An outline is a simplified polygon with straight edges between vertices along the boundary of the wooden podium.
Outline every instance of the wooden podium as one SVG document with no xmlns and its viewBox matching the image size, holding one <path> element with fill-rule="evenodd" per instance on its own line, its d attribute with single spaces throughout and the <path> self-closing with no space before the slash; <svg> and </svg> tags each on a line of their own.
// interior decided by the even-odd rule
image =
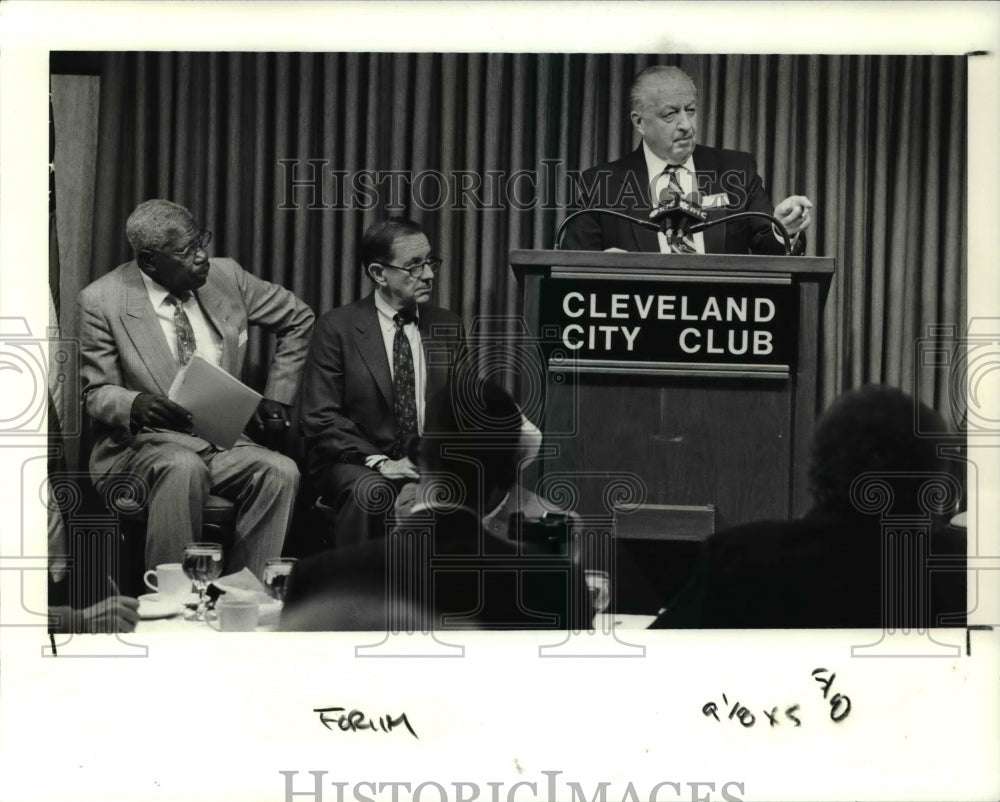
<svg viewBox="0 0 1000 802">
<path fill-rule="evenodd" d="M 545 438 L 540 475 L 573 477 L 581 516 L 607 514 L 607 484 L 617 476 L 630 475 L 641 484 L 644 504 L 714 508 L 719 527 L 765 518 L 789 518 L 808 509 L 807 456 L 816 413 L 820 311 L 835 267 L 832 258 L 657 254 L 514 250 L 509 261 L 521 288 L 524 320 L 538 351 L 542 377 L 521 390 L 521 404 L 538 418 Z"/>
</svg>

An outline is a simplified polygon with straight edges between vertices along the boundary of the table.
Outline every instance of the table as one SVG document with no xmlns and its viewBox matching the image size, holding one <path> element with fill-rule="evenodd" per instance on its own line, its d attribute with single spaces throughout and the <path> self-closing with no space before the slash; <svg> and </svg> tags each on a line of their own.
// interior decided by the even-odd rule
<svg viewBox="0 0 1000 802">
<path fill-rule="evenodd" d="M 594 623 L 595 629 L 603 630 L 612 628 L 621 629 L 646 629 L 657 619 L 656 615 L 617 614 L 602 613 L 595 616 Z"/>
<path fill-rule="evenodd" d="M 138 622 L 135 632 L 142 634 L 163 632 L 196 634 L 204 632 L 217 632 L 217 620 L 209 623 L 189 621 L 184 620 L 184 612 L 168 618 L 150 619 L 142 619 Z M 260 605 L 260 615 L 258 621 L 257 632 L 268 632 L 277 630 L 280 613 L 280 606 L 276 602 Z"/>
<path fill-rule="evenodd" d="M 140 620 L 135 631 L 141 634 L 163 632 L 196 634 L 202 632 L 218 632 L 210 623 L 185 621 L 182 613 L 169 618 Z M 638 615 L 601 613 L 594 617 L 594 630 L 605 631 L 612 628 L 621 629 L 647 629 L 658 616 L 652 615 Z M 256 632 L 271 632 L 277 630 L 280 613 L 280 608 L 276 603 L 261 605 L 261 612 Z"/>
</svg>

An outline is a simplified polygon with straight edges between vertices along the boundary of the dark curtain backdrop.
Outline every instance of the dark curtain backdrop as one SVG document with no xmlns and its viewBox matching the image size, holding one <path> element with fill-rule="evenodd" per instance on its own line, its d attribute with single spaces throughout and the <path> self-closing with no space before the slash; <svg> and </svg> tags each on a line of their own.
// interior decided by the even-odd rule
<svg viewBox="0 0 1000 802">
<path fill-rule="evenodd" d="M 824 313 L 820 399 L 824 406 L 841 390 L 867 382 L 889 383 L 910 390 L 941 410 L 947 410 L 947 382 L 914 376 L 914 342 L 933 324 L 965 328 L 966 65 L 963 57 L 697 56 L 462 54 L 115 53 L 102 56 L 90 279 L 130 258 L 123 231 L 126 217 L 138 202 L 151 197 L 168 197 L 191 208 L 202 224 L 216 232 L 211 253 L 233 256 L 250 271 L 291 288 L 319 313 L 359 297 L 370 289 L 357 264 L 357 243 L 364 228 L 392 208 L 422 222 L 446 267 L 439 281 L 438 302 L 460 313 L 470 326 L 476 318 L 517 313 L 517 288 L 505 258 L 511 248 L 550 248 L 566 199 L 565 173 L 622 155 L 637 144 L 627 114 L 627 94 L 632 75 L 652 62 L 675 63 L 689 72 L 700 89 L 700 142 L 753 152 L 774 202 L 790 194 L 807 194 L 817 206 L 807 254 L 836 256 L 837 268 Z M 387 184 L 381 185 L 374 208 L 358 208 L 376 193 L 338 197 L 328 173 L 342 170 L 349 183 L 363 171 L 435 171 L 453 182 L 463 170 L 484 180 L 479 209 L 471 192 L 459 203 L 452 191 L 439 203 L 439 183 L 430 179 L 390 199 Z M 262 383 L 266 344 L 257 342 L 246 379 Z M 316 191 L 301 187 L 287 197 L 293 162 L 298 180 L 318 179 Z M 509 191 L 490 194 L 491 171 Z"/>
</svg>

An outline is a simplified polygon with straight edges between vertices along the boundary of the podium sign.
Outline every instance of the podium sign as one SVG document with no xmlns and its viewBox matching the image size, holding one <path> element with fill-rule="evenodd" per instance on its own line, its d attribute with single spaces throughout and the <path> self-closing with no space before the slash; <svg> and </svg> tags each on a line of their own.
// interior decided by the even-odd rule
<svg viewBox="0 0 1000 802">
<path fill-rule="evenodd" d="M 511 251 L 510 262 L 522 290 L 524 322 L 540 357 L 521 388 L 521 402 L 545 434 L 544 459 L 536 468 L 547 481 L 573 488 L 574 510 L 584 516 L 605 514 L 614 476 L 630 475 L 647 505 L 695 508 L 714 507 L 717 527 L 770 518 L 784 519 L 805 512 L 809 504 L 807 481 L 808 451 L 816 410 L 820 313 L 834 265 L 830 258 L 558 251 Z"/>
<path fill-rule="evenodd" d="M 794 368 L 798 349 L 798 291 L 787 277 L 767 280 L 673 275 L 648 275 L 631 279 L 617 274 L 613 280 L 591 276 L 581 277 L 564 275 L 541 279 L 540 324 L 545 340 L 557 343 L 547 355 L 550 370 L 637 375 L 675 374 L 728 377 L 759 377 L 787 379 Z"/>
</svg>

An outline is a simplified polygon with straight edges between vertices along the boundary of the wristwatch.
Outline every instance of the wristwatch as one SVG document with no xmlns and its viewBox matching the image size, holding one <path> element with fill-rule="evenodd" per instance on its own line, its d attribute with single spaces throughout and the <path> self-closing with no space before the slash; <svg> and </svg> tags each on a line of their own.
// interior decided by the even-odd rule
<svg viewBox="0 0 1000 802">
<path fill-rule="evenodd" d="M 388 457 L 383 456 L 383 457 L 375 462 L 370 466 L 373 471 L 379 471 L 381 465 L 388 461 Z"/>
</svg>

